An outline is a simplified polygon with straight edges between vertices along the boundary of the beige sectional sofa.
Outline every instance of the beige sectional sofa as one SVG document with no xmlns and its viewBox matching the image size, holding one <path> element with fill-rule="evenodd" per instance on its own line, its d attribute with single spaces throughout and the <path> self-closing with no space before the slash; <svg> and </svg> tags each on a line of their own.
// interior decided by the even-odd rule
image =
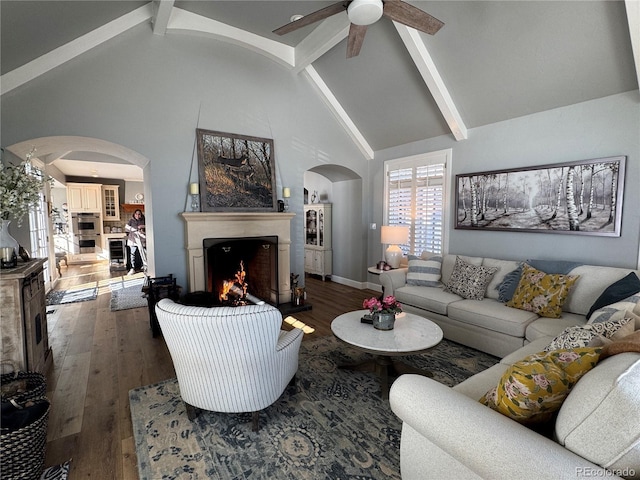
<svg viewBox="0 0 640 480">
<path fill-rule="evenodd" d="M 502 362 L 452 388 L 447 387 L 431 379 L 415 375 L 403 375 L 393 383 L 390 393 L 390 403 L 393 411 L 403 421 L 400 452 L 402 480 L 480 479 L 495 480 L 554 480 L 588 478 L 640 478 L 640 353 L 623 353 L 605 359 L 580 379 L 563 403 L 555 423 L 554 441 L 481 404 L 478 399 L 495 384 L 509 365 L 544 347 L 548 339 L 541 338 L 506 357 Z"/>
<path fill-rule="evenodd" d="M 404 375 L 394 382 L 389 396 L 391 408 L 403 422 L 401 441 L 401 472 L 403 480 L 454 479 L 536 479 L 617 478 L 640 479 L 640 353 L 630 352 L 613 355 L 599 362 L 577 382 L 564 401 L 550 430 L 543 435 L 480 403 L 479 399 L 499 383 L 502 376 L 515 363 L 530 355 L 541 351 L 568 326 L 585 324 L 587 313 L 593 303 L 608 286 L 635 270 L 584 265 L 573 268 L 570 275 L 581 275 L 566 300 L 561 318 L 542 318 L 528 312 L 508 307 L 498 300 L 496 287 L 519 263 L 487 258 L 463 257 L 467 262 L 499 268 L 488 287 L 484 300 L 467 300 L 437 287 L 422 287 L 406 285 L 407 268 L 386 272 L 380 276 L 387 295 L 393 294 L 402 302 L 405 310 L 430 318 L 442 327 L 446 338 L 503 357 L 496 365 L 451 388 L 423 376 Z M 455 254 L 443 258 L 442 271 L 443 282 L 447 282 L 455 261 Z"/>
<path fill-rule="evenodd" d="M 532 341 L 545 336 L 555 336 L 567 327 L 587 323 L 586 315 L 595 301 L 608 286 L 624 277 L 633 271 L 640 275 L 639 270 L 589 265 L 577 266 L 569 271 L 568 275 L 579 275 L 564 304 L 561 318 L 542 318 L 534 313 L 506 306 L 498 300 L 499 294 L 496 288 L 504 280 L 505 276 L 517 268 L 522 262 L 479 257 L 460 256 L 465 262 L 498 269 L 489 283 L 483 300 L 470 300 L 444 290 L 444 286 L 434 287 L 407 285 L 407 267 L 383 272 L 380 279 L 385 295 L 395 295 L 405 311 L 429 318 L 441 327 L 446 338 L 499 357 L 503 357 Z M 441 271 L 441 283 L 449 283 L 457 255 L 448 254 L 443 256 Z"/>
</svg>

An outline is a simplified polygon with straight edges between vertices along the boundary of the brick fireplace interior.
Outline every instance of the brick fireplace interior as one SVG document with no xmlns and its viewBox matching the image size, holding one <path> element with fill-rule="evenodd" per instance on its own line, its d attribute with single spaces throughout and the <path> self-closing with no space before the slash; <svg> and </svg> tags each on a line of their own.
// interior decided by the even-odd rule
<svg viewBox="0 0 640 480">
<path fill-rule="evenodd" d="M 249 303 L 255 303 L 257 299 L 278 306 L 279 301 L 278 288 L 278 236 L 263 236 L 261 237 L 233 238 L 208 238 L 203 241 L 204 258 L 206 274 L 206 291 L 212 293 L 213 305 L 229 305 L 234 306 Z"/>
</svg>

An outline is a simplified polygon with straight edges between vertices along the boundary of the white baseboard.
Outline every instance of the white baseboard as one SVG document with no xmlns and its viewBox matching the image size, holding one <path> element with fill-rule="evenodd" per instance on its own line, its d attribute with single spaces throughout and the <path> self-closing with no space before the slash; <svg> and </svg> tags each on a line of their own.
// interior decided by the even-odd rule
<svg viewBox="0 0 640 480">
<path fill-rule="evenodd" d="M 376 291 L 382 292 L 382 288 L 381 285 L 369 282 L 360 282 L 345 278 L 332 275 L 331 279 L 333 282 L 349 286 L 353 288 L 359 289 L 361 290 L 366 289 L 370 289 Z"/>
</svg>

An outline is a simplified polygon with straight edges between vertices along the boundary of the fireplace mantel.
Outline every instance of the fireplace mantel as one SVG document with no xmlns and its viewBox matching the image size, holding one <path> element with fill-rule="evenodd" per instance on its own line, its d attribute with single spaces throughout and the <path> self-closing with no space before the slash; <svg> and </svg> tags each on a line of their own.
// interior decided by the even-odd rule
<svg viewBox="0 0 640 480">
<path fill-rule="evenodd" d="M 280 303 L 290 302 L 290 266 L 291 220 L 295 215 L 294 213 L 258 212 L 186 212 L 181 214 L 185 223 L 185 247 L 187 251 L 188 261 L 189 292 L 206 291 L 203 243 L 204 238 L 240 238 L 256 236 L 278 235 L 278 253 L 279 293 Z"/>
</svg>

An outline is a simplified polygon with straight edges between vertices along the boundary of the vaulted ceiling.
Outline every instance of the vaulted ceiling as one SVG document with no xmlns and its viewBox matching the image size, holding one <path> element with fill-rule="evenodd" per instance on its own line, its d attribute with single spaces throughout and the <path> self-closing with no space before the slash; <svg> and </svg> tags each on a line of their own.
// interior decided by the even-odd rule
<svg viewBox="0 0 640 480">
<path fill-rule="evenodd" d="M 409 1 L 446 24 L 434 37 L 393 22 L 384 17 L 369 27 L 359 56 L 346 59 L 346 40 L 349 24 L 346 12 L 280 37 L 271 31 L 289 22 L 293 14 L 305 15 L 335 2 L 317 1 L 63 1 L 0 1 L 1 32 L 0 85 L 2 94 L 19 87 L 137 25 L 148 23 L 150 35 L 206 35 L 214 42 L 228 42 L 248 48 L 273 59 L 295 75 L 307 75 L 366 157 L 373 158 L 375 151 L 446 134 L 463 141 L 471 128 L 606 96 L 638 89 L 640 62 L 640 4 L 637 0 L 603 1 Z M 69 153 L 69 158 L 77 158 L 77 153 Z"/>
</svg>

